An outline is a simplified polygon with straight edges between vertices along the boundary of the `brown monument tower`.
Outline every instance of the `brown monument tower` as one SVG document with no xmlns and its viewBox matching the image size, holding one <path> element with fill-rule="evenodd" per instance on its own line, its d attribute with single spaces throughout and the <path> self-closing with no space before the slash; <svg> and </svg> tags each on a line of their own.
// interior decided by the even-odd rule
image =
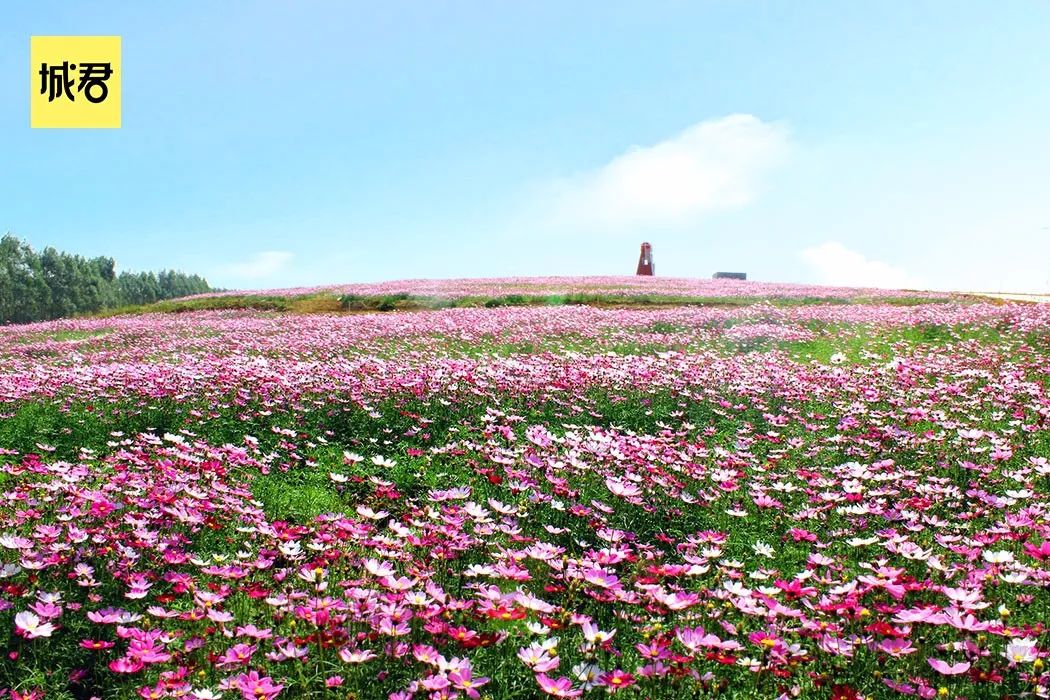
<svg viewBox="0 0 1050 700">
<path fill-rule="evenodd" d="M 652 251 L 650 243 L 646 242 L 641 244 L 641 250 L 636 275 L 654 276 L 654 268 L 652 256 Z"/>
</svg>

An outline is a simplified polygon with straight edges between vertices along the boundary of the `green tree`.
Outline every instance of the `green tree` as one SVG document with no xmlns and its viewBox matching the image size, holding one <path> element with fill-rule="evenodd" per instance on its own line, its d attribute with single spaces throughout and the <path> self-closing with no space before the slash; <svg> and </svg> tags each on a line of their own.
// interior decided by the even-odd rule
<svg viewBox="0 0 1050 700">
<path fill-rule="evenodd" d="M 128 305 L 152 303 L 161 300 L 208 292 L 212 290 L 204 278 L 172 270 L 158 272 L 117 272 L 115 259 L 103 256 L 88 258 L 63 252 L 49 246 L 38 255 L 27 243 L 9 234 L 0 239 L 0 323 L 21 323 L 65 317 Z"/>
</svg>

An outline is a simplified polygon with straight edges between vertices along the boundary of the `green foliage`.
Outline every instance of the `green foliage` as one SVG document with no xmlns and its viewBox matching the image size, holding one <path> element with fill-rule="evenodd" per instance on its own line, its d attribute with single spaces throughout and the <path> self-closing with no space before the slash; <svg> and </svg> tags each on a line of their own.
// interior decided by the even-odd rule
<svg viewBox="0 0 1050 700">
<path fill-rule="evenodd" d="M 97 315 L 106 316 L 140 313 L 179 313 L 209 310 L 226 310 L 237 309 L 267 311 L 292 312 L 295 298 L 290 297 L 250 296 L 235 295 L 231 296 L 213 296 L 189 299 L 167 300 L 145 305 L 120 306 Z"/>
<path fill-rule="evenodd" d="M 253 496 L 261 503 L 268 516 L 273 519 L 298 523 L 307 523 L 324 513 L 352 512 L 352 508 L 336 493 L 326 473 L 319 469 L 303 468 L 288 472 L 276 472 L 256 477 L 252 483 Z"/>
<path fill-rule="evenodd" d="M 142 304 L 211 291 L 208 283 L 202 277 L 169 270 L 158 272 L 116 273 L 114 259 L 106 257 L 86 258 L 47 247 L 39 253 L 26 243 L 11 235 L 5 235 L 0 241 L 0 323 L 23 323 L 60 318 L 78 314 L 93 313 L 125 305 Z"/>
</svg>

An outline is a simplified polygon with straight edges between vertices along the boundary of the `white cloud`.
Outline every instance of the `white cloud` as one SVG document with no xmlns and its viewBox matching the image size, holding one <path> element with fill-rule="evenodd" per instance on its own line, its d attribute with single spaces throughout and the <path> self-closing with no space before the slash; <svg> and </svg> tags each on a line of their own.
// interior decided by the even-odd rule
<svg viewBox="0 0 1050 700">
<path fill-rule="evenodd" d="M 674 137 L 650 146 L 634 146 L 602 167 L 551 183 L 544 196 L 543 206 L 549 209 L 557 222 L 568 225 L 605 230 L 634 229 L 643 226 L 681 227 L 692 222 L 705 213 L 744 206 L 756 198 L 764 175 L 785 157 L 789 144 L 788 132 L 783 125 L 764 122 L 753 115 L 737 114 L 697 123 Z"/>
<path fill-rule="evenodd" d="M 221 267 L 219 271 L 221 275 L 242 280 L 259 280 L 267 278 L 284 269 L 295 255 L 290 251 L 263 251 L 255 254 L 245 261 L 233 263 Z"/>
<path fill-rule="evenodd" d="M 802 251 L 800 255 L 803 261 L 809 265 L 817 277 L 817 282 L 830 285 L 898 289 L 922 289 L 925 285 L 922 281 L 904 270 L 884 262 L 869 259 L 860 253 L 845 247 L 841 242 L 830 241 Z"/>
</svg>

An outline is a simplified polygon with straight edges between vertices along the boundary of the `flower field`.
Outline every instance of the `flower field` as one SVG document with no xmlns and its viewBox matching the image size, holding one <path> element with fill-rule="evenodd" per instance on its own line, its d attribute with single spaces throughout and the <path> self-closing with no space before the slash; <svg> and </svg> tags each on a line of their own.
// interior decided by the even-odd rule
<svg viewBox="0 0 1050 700">
<path fill-rule="evenodd" d="M 788 284 L 728 279 L 660 278 L 649 276 L 593 276 L 581 277 L 553 276 L 549 277 L 488 278 L 434 280 L 402 280 L 368 284 L 363 283 L 317 287 L 204 293 L 191 298 L 238 295 L 294 296 L 324 293 L 369 296 L 401 294 L 424 298 L 450 299 L 476 297 L 496 297 L 512 294 L 535 296 L 598 294 L 615 298 L 630 298 L 649 295 L 687 299 L 692 298 L 746 297 L 751 298 L 811 298 L 895 297 L 906 293 L 898 290 L 867 288 Z M 909 291 L 907 295 L 931 299 L 949 297 L 946 293 Z"/>
<path fill-rule="evenodd" d="M 343 698 L 407 700 L 472 698 L 1014 698 L 1050 695 L 1050 305 L 975 302 L 940 296 L 902 306 L 872 295 L 863 303 L 769 304 L 757 292 L 749 305 L 622 308 L 579 306 L 471 308 L 368 314 L 281 314 L 262 311 L 207 311 L 59 321 L 0 329 L 0 698 Z M 782 297 L 839 296 L 780 285 Z"/>
</svg>

